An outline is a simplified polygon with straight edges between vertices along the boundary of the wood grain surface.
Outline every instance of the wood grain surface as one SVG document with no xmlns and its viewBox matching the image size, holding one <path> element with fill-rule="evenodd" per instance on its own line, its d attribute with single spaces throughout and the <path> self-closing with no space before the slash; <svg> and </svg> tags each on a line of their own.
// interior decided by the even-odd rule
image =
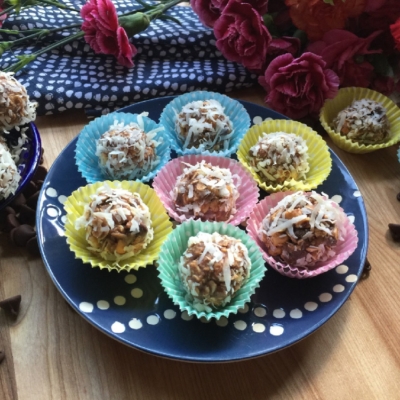
<svg viewBox="0 0 400 400">
<path fill-rule="evenodd" d="M 400 399 L 400 262 L 400 245 L 391 240 L 387 227 L 390 222 L 400 223 L 400 203 L 395 198 L 400 189 L 400 164 L 396 157 L 397 146 L 365 155 L 353 155 L 344 152 L 332 145 L 333 149 L 347 166 L 359 186 L 365 201 L 369 219 L 370 237 L 368 257 L 373 267 L 369 277 L 359 282 L 350 298 L 330 320 L 312 335 L 292 346 L 276 353 L 251 360 L 220 365 L 189 364 L 160 358 L 129 348 L 98 331 L 72 310 L 56 289 L 39 257 L 30 256 L 24 248 L 16 248 L 9 240 L 7 234 L 0 234 L 0 300 L 18 294 L 22 295 L 21 311 L 16 321 L 12 321 L 0 310 L 0 349 L 5 352 L 6 358 L 0 366 L 0 399 L 40 400 L 53 399 L 87 400 L 92 399 L 178 400 L 183 399 L 263 399 Z M 61 151 L 88 121 L 83 113 L 75 111 L 55 116 L 39 117 L 37 121 L 45 150 L 45 164 L 48 168 Z M 231 96 L 263 105 L 262 90 L 252 89 L 231 94 Z"/>
</svg>

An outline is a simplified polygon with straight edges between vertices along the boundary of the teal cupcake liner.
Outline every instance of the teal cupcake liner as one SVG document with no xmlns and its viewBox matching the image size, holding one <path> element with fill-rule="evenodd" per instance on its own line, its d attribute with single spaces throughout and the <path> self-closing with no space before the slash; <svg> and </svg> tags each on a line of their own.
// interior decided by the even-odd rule
<svg viewBox="0 0 400 400">
<path fill-rule="evenodd" d="M 162 246 L 158 262 L 158 271 L 160 280 L 167 294 L 180 309 L 187 312 L 189 316 L 194 314 L 198 319 L 203 317 L 207 320 L 214 318 L 218 320 L 222 317 L 227 317 L 231 314 L 235 314 L 249 302 L 251 296 L 259 286 L 261 281 L 264 276 L 266 269 L 262 255 L 255 241 L 242 230 L 232 225 L 221 222 L 203 222 L 190 220 L 179 225 L 168 237 Z M 241 240 L 248 250 L 248 255 L 251 261 L 250 277 L 232 300 L 223 308 L 209 312 L 196 310 L 190 303 L 179 274 L 179 267 L 180 259 L 187 248 L 189 238 L 200 232 L 212 233 L 217 232 L 221 234 L 230 236 Z"/>
<path fill-rule="evenodd" d="M 219 93 L 204 91 L 194 91 L 177 97 L 165 107 L 160 117 L 160 123 L 165 129 L 165 133 L 169 138 L 173 149 L 180 155 L 194 154 L 215 155 L 228 157 L 236 151 L 242 138 L 250 126 L 250 118 L 244 107 L 237 101 Z M 175 130 L 175 120 L 176 116 L 186 104 L 195 101 L 211 99 L 217 100 L 224 108 L 224 112 L 231 120 L 233 127 L 233 132 L 228 149 L 217 151 L 210 151 L 199 148 L 184 149 L 180 140 Z"/>
<path fill-rule="evenodd" d="M 99 159 L 96 155 L 96 145 L 97 141 L 115 122 L 127 124 L 134 123 L 138 123 L 138 114 L 132 114 L 119 112 L 115 112 L 97 118 L 86 125 L 79 135 L 75 151 L 75 160 L 79 171 L 88 183 L 93 183 L 106 180 L 115 180 L 118 178 L 107 175 L 99 166 Z M 148 173 L 140 178 L 133 179 L 144 183 L 150 181 L 170 159 L 170 143 L 163 130 L 157 132 L 154 139 L 161 142 L 156 149 L 157 154 L 160 159 L 159 163 Z M 146 133 L 161 126 L 148 117 L 142 116 L 144 127 Z M 129 179 L 127 176 L 124 180 Z"/>
</svg>

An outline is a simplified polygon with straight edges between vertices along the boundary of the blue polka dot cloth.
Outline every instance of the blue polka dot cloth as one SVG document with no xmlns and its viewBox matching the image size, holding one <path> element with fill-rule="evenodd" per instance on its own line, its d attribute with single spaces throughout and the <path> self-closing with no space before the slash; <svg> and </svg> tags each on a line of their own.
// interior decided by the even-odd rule
<svg viewBox="0 0 400 400">
<path fill-rule="evenodd" d="M 240 65 L 226 60 L 216 48 L 214 35 L 212 30 L 203 26 L 191 8 L 178 6 L 169 10 L 167 14 L 181 21 L 181 25 L 171 21 L 154 20 L 147 30 L 133 37 L 131 42 L 138 48 L 138 53 L 134 59 L 135 67 L 129 69 L 119 65 L 114 57 L 95 54 L 82 38 L 40 56 L 16 74 L 17 79 L 26 87 L 32 99 L 38 102 L 38 115 L 56 114 L 72 108 L 85 109 L 88 114 L 104 114 L 132 103 L 152 98 L 179 94 L 196 90 L 209 90 L 223 93 L 236 89 L 253 86 L 257 81 L 257 77 Z M 54 28 L 83 22 L 79 14 L 50 7 L 37 6 L 29 9 L 24 9 L 16 18 L 9 17 L 3 25 L 3 29 L 23 30 L 39 28 Z M 29 43 L 5 52 L 0 59 L 1 70 L 17 61 L 15 56 L 34 52 L 77 31 L 76 30 L 55 32 L 40 42 Z M 113 0 L 119 15 L 135 9 L 131 1 Z M 0 41 L 14 40 L 21 36 L 0 33 Z M 75 2 L 65 3 L 79 9 L 84 3 Z"/>
</svg>

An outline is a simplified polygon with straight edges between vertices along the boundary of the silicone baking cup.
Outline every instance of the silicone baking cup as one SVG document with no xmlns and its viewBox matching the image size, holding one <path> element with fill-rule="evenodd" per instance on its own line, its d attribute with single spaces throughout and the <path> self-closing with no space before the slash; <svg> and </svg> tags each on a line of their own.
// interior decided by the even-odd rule
<svg viewBox="0 0 400 400">
<path fill-rule="evenodd" d="M 110 129 L 114 122 L 123 123 L 127 125 L 131 123 L 138 123 L 138 114 L 134 114 L 114 112 L 97 118 L 84 127 L 78 138 L 75 153 L 76 164 L 79 171 L 88 183 L 92 183 L 109 179 L 116 179 L 107 174 L 99 167 L 99 158 L 96 154 L 96 144 L 98 139 L 106 132 Z M 156 152 L 160 159 L 158 164 L 149 172 L 144 176 L 134 179 L 143 182 L 149 182 L 157 173 L 170 159 L 170 144 L 168 139 L 163 130 L 156 133 L 154 140 L 161 142 L 156 148 Z M 141 116 L 143 120 L 144 130 L 146 133 L 161 126 L 146 116 Z"/>
<path fill-rule="evenodd" d="M 356 87 L 347 87 L 340 90 L 334 99 L 325 101 L 324 105 L 320 113 L 320 120 L 322 125 L 333 141 L 338 147 L 348 152 L 361 154 L 370 152 L 394 145 L 400 141 L 400 110 L 394 102 L 387 97 L 375 91 L 369 89 Z M 383 143 L 372 145 L 365 145 L 353 142 L 331 128 L 331 123 L 340 111 L 351 105 L 354 100 L 369 99 L 381 103 L 385 108 L 387 112 L 387 116 L 390 123 L 390 138 Z"/>
<path fill-rule="evenodd" d="M 245 170 L 241 164 L 234 160 L 223 157 L 195 155 L 186 155 L 188 156 L 179 157 L 168 162 L 155 178 L 153 182 L 153 187 L 166 209 L 169 215 L 178 222 L 183 222 L 192 218 L 178 211 L 175 206 L 175 203 L 170 193 L 174 188 L 178 177 L 182 174 L 184 169 L 188 167 L 184 164 L 195 165 L 203 160 L 212 165 L 217 167 L 229 169 L 231 172 L 237 189 L 239 193 L 239 197 L 236 201 L 236 207 L 237 211 L 228 222 L 233 225 L 237 225 L 247 218 L 258 200 L 259 196 L 259 190 L 251 175 Z"/>
<path fill-rule="evenodd" d="M 195 91 L 177 97 L 165 107 L 160 117 L 160 123 L 164 128 L 170 140 L 172 148 L 176 151 L 178 155 L 192 154 L 215 155 L 228 157 L 236 151 L 240 141 L 246 132 L 250 125 L 250 118 L 244 107 L 237 101 L 219 93 L 204 91 Z M 175 124 L 176 116 L 186 104 L 195 101 L 211 99 L 217 100 L 224 108 L 224 112 L 231 120 L 233 127 L 233 134 L 230 140 L 229 146 L 227 149 L 219 151 L 210 151 L 199 148 L 194 148 L 184 149 L 175 129 Z"/>
<path fill-rule="evenodd" d="M 276 260 L 268 254 L 262 241 L 259 239 L 258 234 L 262 221 L 272 208 L 276 206 L 284 197 L 294 192 L 285 192 L 275 193 L 263 199 L 254 209 L 250 216 L 246 227 L 248 234 L 252 237 L 259 247 L 262 253 L 264 260 L 273 268 L 281 274 L 293 278 L 301 279 L 314 277 L 330 270 L 339 265 L 349 257 L 356 249 L 358 241 L 357 231 L 344 212 L 342 208 L 338 205 L 336 206 L 344 213 L 344 224 L 343 229 L 345 233 L 343 240 L 338 243 L 335 249 L 337 254 L 330 260 L 318 264 L 310 270 L 301 268 L 294 267 Z"/>
<path fill-rule="evenodd" d="M 332 161 L 328 147 L 325 141 L 316 132 L 306 125 L 292 120 L 268 120 L 258 125 L 254 125 L 247 131 L 240 144 L 237 152 L 237 156 L 242 165 L 248 170 L 261 188 L 268 192 L 277 192 L 289 190 L 297 190 L 308 191 L 315 188 L 323 182 L 328 176 L 332 167 Z M 265 132 L 267 134 L 278 132 L 292 133 L 302 137 L 307 144 L 309 157 L 308 161 L 310 169 L 306 175 L 306 179 L 302 181 L 290 180 L 283 183 L 274 185 L 265 183 L 249 164 L 247 158 L 251 147 L 255 145 Z"/>
<path fill-rule="evenodd" d="M 101 269 L 124 271 L 136 270 L 147 265 L 151 264 L 158 259 L 161 247 L 167 236 L 172 230 L 172 225 L 163 205 L 152 188 L 145 184 L 135 181 L 106 181 L 87 185 L 76 190 L 68 197 L 64 205 L 67 214 L 65 226 L 65 235 L 70 249 L 74 252 L 77 259 L 81 259 L 85 263 L 90 263 L 92 267 L 98 267 Z M 83 215 L 84 206 L 91 201 L 90 196 L 94 195 L 98 188 L 106 184 L 111 188 L 119 188 L 138 193 L 150 210 L 154 235 L 153 240 L 138 254 L 122 260 L 116 261 L 108 261 L 93 253 L 88 250 L 88 244 L 85 237 L 85 229 L 75 230 L 75 222 L 79 217 Z"/>
<path fill-rule="evenodd" d="M 260 282 L 264 276 L 266 269 L 262 255 L 255 242 L 242 230 L 232 225 L 220 222 L 204 222 L 191 220 L 183 223 L 176 228 L 169 236 L 162 246 L 158 266 L 159 277 L 164 288 L 167 294 L 180 309 L 187 312 L 189 316 L 194 315 L 198 318 L 204 317 L 208 320 L 213 318 L 218 319 L 237 313 L 249 301 L 251 296 L 259 286 Z M 248 254 L 251 261 L 250 275 L 247 281 L 237 293 L 235 297 L 225 307 L 211 312 L 197 311 L 190 303 L 186 292 L 180 279 L 178 267 L 180 259 L 187 247 L 189 238 L 196 235 L 199 232 L 205 232 L 210 233 L 217 232 L 221 234 L 230 236 L 241 240 L 248 250 Z"/>
</svg>

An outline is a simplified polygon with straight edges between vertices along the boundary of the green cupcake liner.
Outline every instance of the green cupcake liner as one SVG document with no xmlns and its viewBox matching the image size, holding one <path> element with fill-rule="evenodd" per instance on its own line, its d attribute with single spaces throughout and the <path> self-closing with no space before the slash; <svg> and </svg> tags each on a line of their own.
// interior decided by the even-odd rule
<svg viewBox="0 0 400 400">
<path fill-rule="evenodd" d="M 166 241 L 162 245 L 158 262 L 158 271 L 160 280 L 167 294 L 180 309 L 187 312 L 189 316 L 194 315 L 198 318 L 204 317 L 207 320 L 214 318 L 218 320 L 222 317 L 227 317 L 231 314 L 235 314 L 249 301 L 251 296 L 259 286 L 262 279 L 266 271 L 265 263 L 261 253 L 255 241 L 242 230 L 232 225 L 221 222 L 205 222 L 190 220 L 179 225 L 168 237 Z M 180 259 L 187 247 L 189 238 L 200 232 L 212 233 L 217 232 L 223 235 L 227 235 L 241 240 L 248 250 L 248 255 L 251 261 L 250 276 L 246 282 L 229 304 L 220 309 L 216 309 L 210 312 L 196 310 L 189 302 L 187 294 L 179 275 L 179 265 Z"/>
</svg>

